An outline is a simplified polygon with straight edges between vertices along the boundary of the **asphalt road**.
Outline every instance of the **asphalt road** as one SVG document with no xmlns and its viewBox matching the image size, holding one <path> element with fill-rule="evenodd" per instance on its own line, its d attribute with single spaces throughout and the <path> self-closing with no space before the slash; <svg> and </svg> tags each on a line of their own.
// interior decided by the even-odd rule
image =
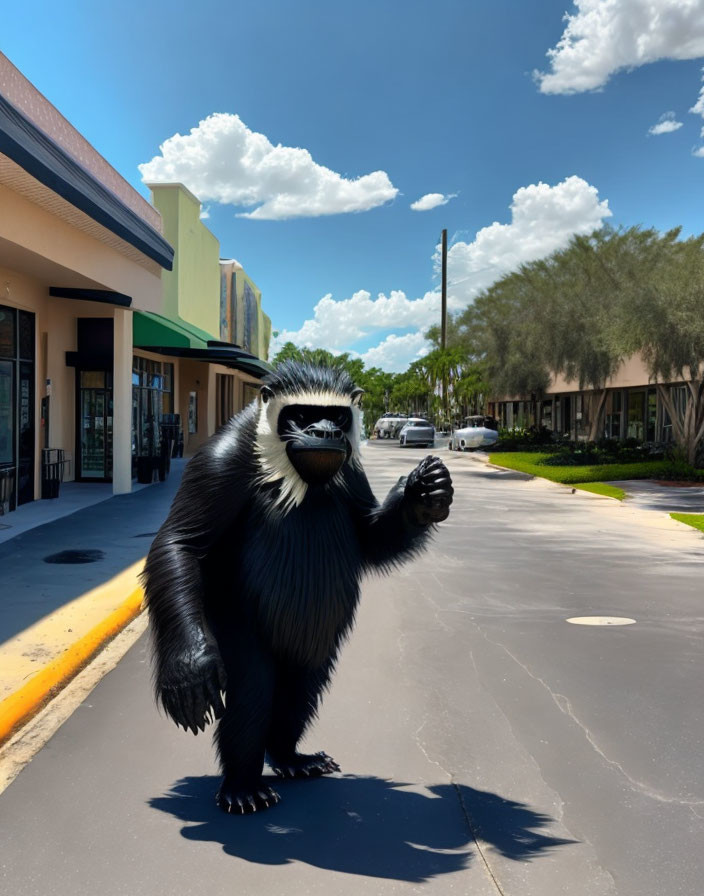
<svg viewBox="0 0 704 896">
<path fill-rule="evenodd" d="M 699 534 L 657 516 L 604 499 L 485 467 L 474 458 L 443 452 L 455 479 L 456 501 L 430 552 L 390 578 L 367 581 L 359 619 L 308 745 L 332 753 L 344 773 L 328 779 L 280 784 L 281 805 L 246 819 L 225 816 L 215 808 L 216 766 L 208 737 L 186 735 L 158 715 L 152 704 L 145 639 L 140 640 L 0 797 L 0 891 L 18 896 L 182 894 L 352 894 L 424 893 L 523 896 L 701 896 L 704 876 L 704 738 L 702 657 L 704 542 Z M 379 495 L 426 452 L 373 442 L 365 450 L 367 469 Z M 585 615 L 632 616 L 637 624 L 623 627 L 575 626 L 564 620 Z"/>
</svg>

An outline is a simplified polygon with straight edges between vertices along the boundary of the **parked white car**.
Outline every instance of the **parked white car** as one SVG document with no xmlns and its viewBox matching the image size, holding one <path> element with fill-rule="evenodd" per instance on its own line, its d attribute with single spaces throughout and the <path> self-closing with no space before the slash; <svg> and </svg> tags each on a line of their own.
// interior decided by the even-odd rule
<svg viewBox="0 0 704 896">
<path fill-rule="evenodd" d="M 374 433 L 378 439 L 386 438 L 389 439 L 398 438 L 401 428 L 405 425 L 408 420 L 407 415 L 394 413 L 386 413 L 378 419 L 374 425 Z"/>
<path fill-rule="evenodd" d="M 400 447 L 404 447 L 412 445 L 423 445 L 430 448 L 434 445 L 435 433 L 435 426 L 423 418 L 410 418 L 402 428 L 399 435 Z"/>
<path fill-rule="evenodd" d="M 458 451 L 473 450 L 494 445 L 498 439 L 498 431 L 491 426 L 496 424 L 493 419 L 483 416 L 471 416 L 466 419 L 464 427 L 454 430 L 451 436 L 448 447 L 449 449 Z"/>
</svg>

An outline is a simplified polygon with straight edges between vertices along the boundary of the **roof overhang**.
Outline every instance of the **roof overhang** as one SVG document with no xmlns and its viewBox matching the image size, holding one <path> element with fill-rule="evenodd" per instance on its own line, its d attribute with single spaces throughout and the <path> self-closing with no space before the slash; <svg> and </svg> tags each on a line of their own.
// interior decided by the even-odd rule
<svg viewBox="0 0 704 896">
<path fill-rule="evenodd" d="M 9 101 L 0 94 L 0 152 L 57 195 L 165 269 L 172 270 L 174 250 L 160 233 L 133 211 Z"/>
<path fill-rule="evenodd" d="M 132 301 L 131 297 L 123 294 L 107 290 L 75 288 L 68 288 L 51 286 L 48 293 L 53 297 L 96 302 L 114 305 L 127 308 L 131 307 Z"/>
<path fill-rule="evenodd" d="M 135 347 L 148 352 L 187 359 L 217 364 L 246 373 L 258 379 L 262 378 L 272 371 L 271 365 L 250 354 L 233 348 L 230 352 L 223 349 L 207 348 L 203 349 L 139 345 Z"/>
</svg>

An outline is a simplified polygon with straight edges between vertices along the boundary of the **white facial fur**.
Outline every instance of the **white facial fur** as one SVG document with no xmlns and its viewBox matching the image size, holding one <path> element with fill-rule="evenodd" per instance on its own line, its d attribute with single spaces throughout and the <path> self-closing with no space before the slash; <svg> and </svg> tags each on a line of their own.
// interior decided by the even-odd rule
<svg viewBox="0 0 704 896">
<path fill-rule="evenodd" d="M 265 402 L 260 399 L 255 448 L 260 466 L 262 483 L 281 483 L 275 507 L 283 515 L 303 502 L 309 485 L 300 477 L 288 456 L 285 443 L 278 434 L 278 418 L 282 409 L 292 405 L 307 405 L 352 408 L 352 425 L 348 438 L 352 451 L 349 462 L 357 466 L 361 466 L 360 454 L 361 438 L 361 410 L 351 398 L 334 392 L 311 391 L 292 395 L 276 396 Z M 342 477 L 339 471 L 333 482 Z"/>
</svg>

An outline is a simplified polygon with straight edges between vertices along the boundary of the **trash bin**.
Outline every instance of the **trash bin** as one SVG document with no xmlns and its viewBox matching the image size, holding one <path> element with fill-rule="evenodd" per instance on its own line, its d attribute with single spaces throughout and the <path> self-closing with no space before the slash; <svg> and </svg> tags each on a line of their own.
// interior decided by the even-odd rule
<svg viewBox="0 0 704 896">
<path fill-rule="evenodd" d="M 68 461 L 65 457 L 65 453 L 63 449 L 42 449 L 41 484 L 41 499 L 54 499 L 59 497 L 60 489 L 60 485 L 64 478 L 64 473 L 65 467 Z"/>
<path fill-rule="evenodd" d="M 160 455 L 158 468 L 160 481 L 164 481 L 170 471 L 170 464 L 171 458 L 178 455 L 178 449 L 180 426 L 180 414 L 163 414 L 160 423 Z"/>
<path fill-rule="evenodd" d="M 13 497 L 15 481 L 15 472 L 14 468 L 0 470 L 0 516 L 9 512 Z"/>
<path fill-rule="evenodd" d="M 158 458 L 148 455 L 137 456 L 137 481 L 141 484 L 150 484 L 153 482 L 155 467 Z"/>
</svg>

